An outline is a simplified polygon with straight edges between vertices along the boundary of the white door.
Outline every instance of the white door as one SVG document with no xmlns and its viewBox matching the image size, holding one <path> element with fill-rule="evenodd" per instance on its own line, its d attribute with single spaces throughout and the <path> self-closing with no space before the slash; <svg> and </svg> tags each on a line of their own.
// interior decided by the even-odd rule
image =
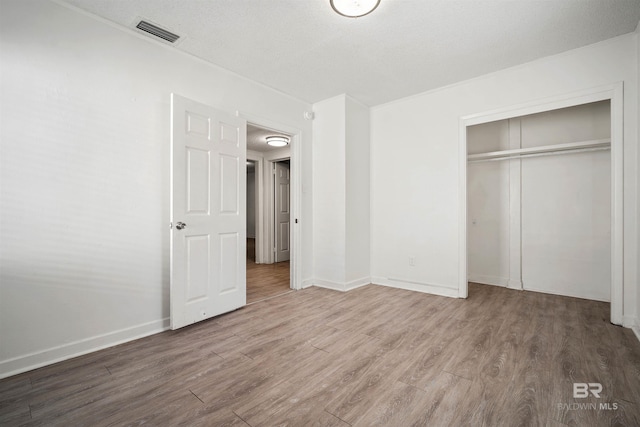
<svg viewBox="0 0 640 427">
<path fill-rule="evenodd" d="M 610 153 L 606 151 L 595 151 L 526 159 L 522 161 L 521 195 L 522 219 L 522 280 L 524 289 L 528 290 L 602 301 L 610 301 L 611 291 L 611 220 Z"/>
<path fill-rule="evenodd" d="M 246 304 L 246 127 L 246 122 L 229 114 L 179 96 L 172 93 L 171 113 L 172 117 L 171 198 L 171 263 L 170 306 L 171 328 L 176 329 L 238 308 Z"/>
<path fill-rule="evenodd" d="M 288 162 L 278 162 L 273 164 L 275 165 L 275 195 L 276 201 L 275 205 L 276 209 L 275 216 L 276 222 L 275 235 L 276 253 L 275 262 L 287 261 L 290 257 L 290 168 Z"/>
</svg>

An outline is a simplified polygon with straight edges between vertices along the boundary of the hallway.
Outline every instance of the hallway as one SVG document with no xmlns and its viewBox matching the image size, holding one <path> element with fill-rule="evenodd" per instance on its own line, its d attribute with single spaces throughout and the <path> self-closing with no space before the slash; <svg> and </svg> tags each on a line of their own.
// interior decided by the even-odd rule
<svg viewBox="0 0 640 427">
<path fill-rule="evenodd" d="M 247 241 L 247 304 L 249 304 L 275 296 L 290 292 L 290 265 L 288 261 L 271 264 L 255 264 L 255 239 L 249 238 Z"/>
</svg>

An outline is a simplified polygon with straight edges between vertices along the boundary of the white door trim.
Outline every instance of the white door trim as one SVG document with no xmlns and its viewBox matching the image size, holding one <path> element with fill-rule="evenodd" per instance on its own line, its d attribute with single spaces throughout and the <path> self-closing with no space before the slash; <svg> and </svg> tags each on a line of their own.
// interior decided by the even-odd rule
<svg viewBox="0 0 640 427">
<path fill-rule="evenodd" d="M 248 150 L 247 153 L 247 159 L 255 162 L 256 167 L 255 172 L 257 180 L 256 187 L 257 202 L 256 203 L 256 218 L 255 225 L 256 229 L 255 256 L 255 262 L 259 264 L 261 263 L 265 263 L 264 258 L 263 243 L 264 245 L 263 225 L 261 221 L 264 214 L 263 199 L 264 201 L 263 182 L 264 182 L 263 175 L 264 162 L 262 157 L 256 155 Z"/>
<path fill-rule="evenodd" d="M 291 189 L 290 199 L 291 207 L 291 241 L 290 264 L 290 288 L 297 290 L 302 289 L 301 270 L 302 262 L 301 239 L 301 223 L 303 219 L 301 215 L 301 172 L 300 167 L 302 159 L 301 152 L 302 130 L 292 125 L 283 123 L 237 110 L 236 114 L 250 123 L 260 127 L 282 132 L 291 135 L 290 153 Z M 263 160 L 263 171 L 270 172 L 271 164 L 267 163 L 276 160 L 283 160 L 288 157 L 272 158 L 265 152 Z M 263 212 L 265 219 L 262 237 L 266 239 L 269 216 L 267 212 Z M 273 262 L 273 253 L 267 254 L 263 253 L 263 262 Z"/>
<path fill-rule="evenodd" d="M 459 268 L 458 296 L 465 299 L 468 295 L 467 268 L 467 149 L 466 128 L 469 126 L 527 115 L 599 101 L 610 100 L 611 104 L 611 231 L 611 323 L 619 325 L 623 323 L 623 250 L 624 246 L 623 219 L 623 81 L 612 84 L 504 108 L 460 117 L 459 132 Z"/>
</svg>

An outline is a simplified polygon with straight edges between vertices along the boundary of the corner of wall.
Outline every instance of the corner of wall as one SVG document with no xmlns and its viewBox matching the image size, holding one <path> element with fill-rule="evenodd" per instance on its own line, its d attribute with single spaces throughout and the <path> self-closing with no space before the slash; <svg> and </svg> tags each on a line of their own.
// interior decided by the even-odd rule
<svg viewBox="0 0 640 427">
<path fill-rule="evenodd" d="M 635 324 L 636 325 L 631 328 L 632 330 L 635 334 L 639 341 L 640 341 L 640 321 L 636 320 Z"/>
<path fill-rule="evenodd" d="M 342 292 L 347 292 L 354 289 L 365 286 L 372 283 L 371 277 L 364 277 L 352 281 L 340 283 L 336 282 L 319 279 L 314 279 L 309 281 L 309 286 L 314 286 L 322 288 L 334 290 Z"/>
</svg>

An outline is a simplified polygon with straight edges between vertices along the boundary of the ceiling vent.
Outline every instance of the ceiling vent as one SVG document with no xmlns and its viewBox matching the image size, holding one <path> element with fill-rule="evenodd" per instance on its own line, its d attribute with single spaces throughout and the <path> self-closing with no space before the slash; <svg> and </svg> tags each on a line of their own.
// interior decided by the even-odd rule
<svg viewBox="0 0 640 427">
<path fill-rule="evenodd" d="M 136 28 L 154 36 L 162 39 L 171 43 L 175 43 L 180 37 L 180 36 L 166 30 L 148 22 L 143 20 L 141 20 L 136 26 Z"/>
</svg>

